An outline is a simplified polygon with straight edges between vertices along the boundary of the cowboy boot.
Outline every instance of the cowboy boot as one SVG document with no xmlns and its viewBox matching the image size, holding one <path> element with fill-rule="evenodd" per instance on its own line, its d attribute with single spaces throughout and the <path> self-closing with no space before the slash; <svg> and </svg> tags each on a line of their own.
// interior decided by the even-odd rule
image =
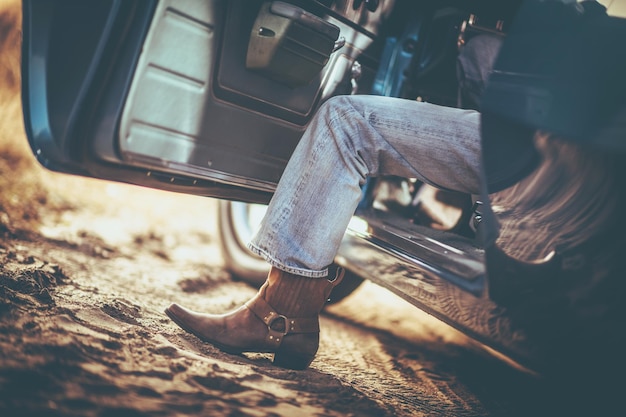
<svg viewBox="0 0 626 417">
<path fill-rule="evenodd" d="M 204 341 L 212 344 L 224 351 L 238 354 L 244 352 L 274 353 L 273 363 L 284 368 L 297 369 L 304 369 L 308 367 L 317 352 L 319 344 L 319 314 L 334 287 L 342 280 L 344 273 L 342 268 L 338 269 L 332 280 L 324 278 L 310 278 L 288 273 L 272 266 L 266 281 L 255 296 L 241 307 L 229 313 L 220 315 L 197 313 L 186 309 L 176 304 L 170 305 L 164 312 L 179 326 Z"/>
</svg>

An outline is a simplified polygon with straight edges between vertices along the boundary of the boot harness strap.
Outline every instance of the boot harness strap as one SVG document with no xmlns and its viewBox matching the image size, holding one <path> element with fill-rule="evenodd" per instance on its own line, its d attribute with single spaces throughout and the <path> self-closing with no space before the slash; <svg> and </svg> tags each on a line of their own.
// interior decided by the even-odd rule
<svg viewBox="0 0 626 417">
<path fill-rule="evenodd" d="M 254 298 L 245 304 L 255 315 L 267 325 L 268 329 L 268 333 L 266 337 L 266 342 L 277 348 L 282 342 L 284 336 L 288 334 L 299 333 L 317 333 L 320 331 L 318 318 L 289 318 L 276 312 L 270 304 L 258 294 Z"/>
</svg>

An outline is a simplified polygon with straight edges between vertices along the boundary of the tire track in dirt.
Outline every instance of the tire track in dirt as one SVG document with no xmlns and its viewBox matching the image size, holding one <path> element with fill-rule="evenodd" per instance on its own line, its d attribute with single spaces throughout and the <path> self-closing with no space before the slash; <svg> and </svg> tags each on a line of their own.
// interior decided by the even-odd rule
<svg viewBox="0 0 626 417">
<path fill-rule="evenodd" d="M 447 373 L 445 369 L 446 354 L 441 352 L 433 353 L 428 346 L 422 347 L 399 340 L 390 335 L 333 319 L 333 323 L 323 327 L 324 334 L 321 347 L 324 351 L 317 361 L 323 369 L 362 392 L 368 397 L 388 406 L 395 416 L 431 416 L 435 415 L 466 416 L 483 416 L 490 415 L 474 397 L 456 381 L 454 375 Z M 451 351 L 443 345 L 439 345 L 440 350 Z"/>
</svg>

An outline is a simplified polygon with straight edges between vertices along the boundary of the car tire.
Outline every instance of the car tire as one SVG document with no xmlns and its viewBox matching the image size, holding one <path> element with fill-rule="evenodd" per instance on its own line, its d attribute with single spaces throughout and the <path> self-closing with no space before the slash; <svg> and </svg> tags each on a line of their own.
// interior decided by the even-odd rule
<svg viewBox="0 0 626 417">
<path fill-rule="evenodd" d="M 218 228 L 221 249 L 225 267 L 234 277 L 258 288 L 264 283 L 269 270 L 269 266 L 266 261 L 249 250 L 246 245 L 252 236 L 264 213 L 266 206 L 223 200 L 219 200 L 217 212 L 218 220 Z M 346 271 L 343 281 L 333 289 L 329 303 L 335 303 L 343 299 L 354 291 L 364 281 L 361 277 L 347 270 Z"/>
<path fill-rule="evenodd" d="M 234 277 L 257 287 L 263 284 L 269 271 L 269 266 L 265 260 L 250 251 L 246 245 L 252 236 L 260 219 L 255 217 L 263 212 L 263 206 L 232 201 L 220 200 L 218 204 L 218 228 L 221 249 L 225 267 Z"/>
</svg>

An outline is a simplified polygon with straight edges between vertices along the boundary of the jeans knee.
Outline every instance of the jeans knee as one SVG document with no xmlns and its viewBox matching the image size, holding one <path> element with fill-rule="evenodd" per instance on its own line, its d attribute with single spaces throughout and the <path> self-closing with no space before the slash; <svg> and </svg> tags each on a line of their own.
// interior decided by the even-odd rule
<svg viewBox="0 0 626 417">
<path fill-rule="evenodd" d="M 321 118 L 327 122 L 331 121 L 333 119 L 340 118 L 348 111 L 354 108 L 352 101 L 352 96 L 344 95 L 339 95 L 341 96 L 336 96 L 329 99 L 324 103 L 322 105 L 318 111 L 316 117 Z"/>
</svg>

